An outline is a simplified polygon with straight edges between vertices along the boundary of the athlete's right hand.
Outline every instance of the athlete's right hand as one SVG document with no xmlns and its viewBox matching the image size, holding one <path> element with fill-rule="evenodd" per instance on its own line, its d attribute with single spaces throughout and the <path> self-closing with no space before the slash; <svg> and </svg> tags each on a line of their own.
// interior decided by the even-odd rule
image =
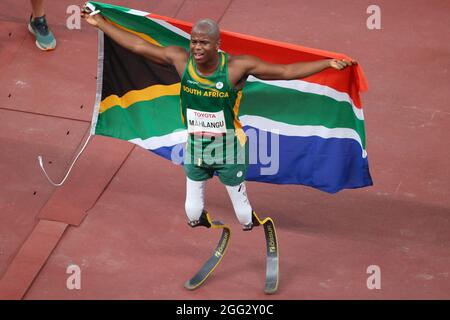
<svg viewBox="0 0 450 320">
<path fill-rule="evenodd" d="M 86 22 L 95 27 L 98 27 L 101 22 L 106 20 L 99 14 L 90 15 L 91 11 L 84 4 L 81 10 L 81 17 L 85 19 Z"/>
</svg>

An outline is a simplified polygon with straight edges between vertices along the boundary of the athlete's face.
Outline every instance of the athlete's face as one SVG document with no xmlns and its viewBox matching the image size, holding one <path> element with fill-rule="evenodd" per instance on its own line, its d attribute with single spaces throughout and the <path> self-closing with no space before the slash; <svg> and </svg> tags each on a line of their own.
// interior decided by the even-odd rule
<svg viewBox="0 0 450 320">
<path fill-rule="evenodd" d="M 199 31 L 193 31 L 191 34 L 190 51 L 197 64 L 206 64 L 211 61 L 215 59 L 219 48 L 219 42 L 216 40 L 210 37 L 207 33 Z"/>
</svg>

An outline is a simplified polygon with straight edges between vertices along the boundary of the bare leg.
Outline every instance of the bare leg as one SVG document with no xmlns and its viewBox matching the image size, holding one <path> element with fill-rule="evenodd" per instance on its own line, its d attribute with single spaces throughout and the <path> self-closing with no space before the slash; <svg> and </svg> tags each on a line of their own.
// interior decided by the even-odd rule
<svg viewBox="0 0 450 320">
<path fill-rule="evenodd" d="M 33 18 L 36 17 L 40 17 L 44 15 L 45 14 L 44 5 L 44 0 L 30 0 L 31 2 L 32 8 L 32 12 Z"/>
</svg>

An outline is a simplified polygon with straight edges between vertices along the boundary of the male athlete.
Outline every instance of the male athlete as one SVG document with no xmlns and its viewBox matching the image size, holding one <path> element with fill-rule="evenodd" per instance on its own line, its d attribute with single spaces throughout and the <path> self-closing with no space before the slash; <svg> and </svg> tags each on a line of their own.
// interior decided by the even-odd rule
<svg viewBox="0 0 450 320">
<path fill-rule="evenodd" d="M 220 43 L 220 31 L 216 22 L 209 19 L 199 20 L 192 28 L 189 52 L 178 46 L 161 47 L 150 43 L 133 34 L 119 28 L 110 23 L 99 14 L 93 15 L 84 12 L 83 16 L 88 23 L 98 28 L 120 45 L 135 53 L 160 64 L 170 64 L 175 67 L 181 79 L 181 115 L 188 132 L 184 164 L 187 181 L 185 209 L 191 227 L 202 226 L 211 227 L 211 220 L 204 208 L 204 183 L 216 173 L 226 188 L 230 197 L 237 217 L 244 230 L 250 230 L 261 222 L 253 211 L 247 196 L 244 182 L 248 163 L 246 137 L 238 117 L 239 104 L 242 96 L 242 90 L 248 76 L 252 75 L 262 80 L 288 80 L 304 78 L 330 67 L 339 70 L 351 65 L 354 61 L 327 59 L 310 62 L 302 62 L 284 65 L 268 63 L 256 57 L 247 55 L 232 56 L 219 51 Z"/>
</svg>

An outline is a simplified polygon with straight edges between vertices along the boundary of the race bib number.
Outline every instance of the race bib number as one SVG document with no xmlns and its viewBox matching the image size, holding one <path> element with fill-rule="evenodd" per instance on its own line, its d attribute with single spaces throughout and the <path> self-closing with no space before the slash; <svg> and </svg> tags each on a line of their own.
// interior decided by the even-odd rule
<svg viewBox="0 0 450 320">
<path fill-rule="evenodd" d="M 204 132 L 218 134 L 226 133 L 226 128 L 224 115 L 223 111 L 215 112 L 210 112 L 200 111 L 188 108 L 187 111 L 188 129 L 188 133 L 199 133 Z"/>
</svg>

